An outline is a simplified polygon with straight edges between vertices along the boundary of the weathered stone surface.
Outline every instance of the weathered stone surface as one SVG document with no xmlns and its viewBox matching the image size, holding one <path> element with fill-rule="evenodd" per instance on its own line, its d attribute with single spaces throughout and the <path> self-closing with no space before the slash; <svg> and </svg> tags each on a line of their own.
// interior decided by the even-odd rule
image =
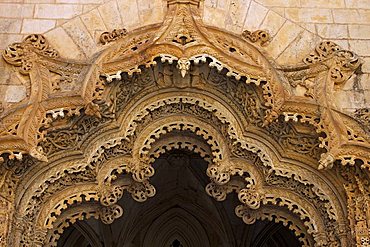
<svg viewBox="0 0 370 247">
<path fill-rule="evenodd" d="M 56 21 L 55 20 L 51 20 L 31 19 L 24 19 L 23 22 L 22 26 L 22 30 L 21 32 L 25 34 L 42 33 L 46 32 L 55 27 L 56 23 Z"/>
<path fill-rule="evenodd" d="M 19 102 L 25 98 L 26 98 L 26 87 L 23 85 L 10 85 L 6 87 L 5 100 L 5 102 L 10 103 L 14 103 Z"/>
<path fill-rule="evenodd" d="M 348 29 L 347 25 L 331 24 L 316 24 L 317 30 L 318 35 L 323 38 L 328 39 L 342 39 L 348 37 Z"/>
<path fill-rule="evenodd" d="M 276 58 L 289 46 L 291 42 L 297 38 L 297 36 L 303 33 L 304 29 L 303 29 L 294 23 L 288 21 L 284 23 L 284 24 L 279 31 L 275 36 L 271 42 L 271 46 L 268 49 L 269 54 L 274 58 Z"/>
<path fill-rule="evenodd" d="M 349 37 L 352 39 L 370 39 L 370 25 L 348 25 L 349 33 Z"/>
<path fill-rule="evenodd" d="M 349 40 L 350 49 L 354 50 L 355 52 L 364 56 L 370 56 L 370 40 Z"/>
<path fill-rule="evenodd" d="M 273 11 L 269 11 L 266 16 L 263 22 L 259 28 L 259 29 L 263 30 L 267 30 L 272 37 L 275 36 L 285 22 L 287 20 L 280 15 Z"/>
<path fill-rule="evenodd" d="M 85 54 L 82 51 L 74 41 L 62 27 L 59 27 L 55 29 L 46 33 L 45 35 L 48 40 L 53 43 L 53 47 L 58 50 L 63 57 L 68 58 L 77 59 L 86 58 Z"/>
<path fill-rule="evenodd" d="M 3 33 L 19 33 L 21 28 L 22 22 L 21 20 L 15 19 L 7 19 L 3 18 L 1 19 L 0 20 L 0 30 L 4 30 Z"/>
<path fill-rule="evenodd" d="M 98 9 L 106 27 L 110 30 L 121 28 L 122 28 L 123 25 L 120 12 L 116 1 L 110 1 L 100 6 Z"/>
<path fill-rule="evenodd" d="M 259 27 L 262 23 L 265 18 L 266 14 L 267 14 L 268 10 L 267 8 L 257 3 L 253 2 L 251 2 L 245 22 L 243 28 L 249 30 L 254 30 L 259 29 Z"/>
<path fill-rule="evenodd" d="M 304 22 L 325 23 L 331 23 L 333 22 L 332 13 L 330 9 L 324 9 L 308 8 L 302 9 L 304 8 L 290 8 L 285 10 L 285 17 L 295 22 Z"/>
<path fill-rule="evenodd" d="M 118 8 L 121 15 L 123 26 L 128 29 L 132 29 L 140 25 L 139 13 L 138 6 L 135 4 L 129 4 L 131 3 L 125 0 L 117 0 Z"/>
<path fill-rule="evenodd" d="M 339 9 L 335 11 L 333 11 L 334 22 L 337 23 L 341 23 L 360 24 L 369 24 L 370 22 L 370 10 L 354 9 Z"/>
<path fill-rule="evenodd" d="M 22 19 L 21 18 L 33 17 L 34 5 L 30 4 L 12 4 L 0 3 L 0 17 L 18 18 Z"/>
<path fill-rule="evenodd" d="M 76 18 L 71 21 L 63 25 L 63 27 L 67 33 L 72 39 L 76 45 L 78 45 L 81 50 L 83 51 L 86 56 L 86 57 L 90 57 L 94 54 L 93 53 L 97 51 L 96 47 L 96 43 L 93 39 L 86 27 L 83 23 L 80 18 Z"/>
<path fill-rule="evenodd" d="M 21 41 L 23 35 L 19 34 L 8 34 L 2 33 L 4 34 L 0 34 L 0 49 L 5 49 L 8 45 L 12 43 Z"/>
<path fill-rule="evenodd" d="M 320 38 L 311 33 L 307 31 L 303 31 L 297 36 L 293 42 L 289 44 L 289 45 L 279 56 L 276 61 L 280 64 L 288 65 L 294 63 L 298 63 L 302 61 L 305 56 L 305 55 L 302 54 L 308 54 L 312 51 L 312 47 L 313 47 L 320 42 Z"/>
<path fill-rule="evenodd" d="M 69 19 L 74 17 L 80 14 L 82 14 L 82 6 L 80 5 L 67 5 L 59 4 L 61 5 L 47 4 L 37 4 L 35 8 L 35 17 L 37 18 L 58 19 Z"/>
</svg>

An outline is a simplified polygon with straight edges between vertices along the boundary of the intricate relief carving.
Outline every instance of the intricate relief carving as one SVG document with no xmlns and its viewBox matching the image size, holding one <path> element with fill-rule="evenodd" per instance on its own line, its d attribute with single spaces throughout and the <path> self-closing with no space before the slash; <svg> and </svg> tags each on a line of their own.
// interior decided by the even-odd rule
<svg viewBox="0 0 370 247">
<path fill-rule="evenodd" d="M 312 130 L 308 133 L 299 133 L 292 123 L 284 121 L 283 117 L 280 117 L 277 121 L 273 123 L 266 127 L 266 129 L 272 136 L 276 141 L 288 150 L 302 154 L 319 159 L 321 155 L 324 151 L 321 147 L 320 138 L 320 136 L 316 135 L 314 128 L 306 123 L 301 123 L 303 124 L 296 126 L 304 129 L 308 129 Z"/>
<path fill-rule="evenodd" d="M 149 181 L 154 172 L 151 163 L 156 155 L 176 146 L 192 148 L 201 154 L 208 155 L 209 165 L 207 173 L 211 180 L 206 189 L 207 193 L 219 201 L 225 200 L 229 193 L 236 192 L 243 205 L 236 208 L 237 215 L 250 225 L 257 219 L 270 219 L 288 225 L 306 246 L 337 246 L 351 242 L 344 227 L 348 223 L 340 217 L 347 214 L 337 209 L 342 207 L 340 192 L 325 191 L 313 181 L 317 181 L 311 167 L 303 169 L 283 164 L 284 170 L 277 169 L 270 155 L 259 146 L 281 144 L 281 162 L 302 155 L 318 160 L 319 168 L 329 168 L 340 162 L 358 167 L 370 167 L 369 146 L 359 128 L 368 128 L 368 110 L 359 110 L 354 114 L 362 126 L 350 119 L 350 124 L 344 124 L 343 116 L 332 104 L 331 90 L 334 84 L 342 84 L 359 68 L 360 60 L 352 52 L 341 49 L 332 42 L 323 42 L 304 60 L 305 64 L 283 68 L 275 68 L 250 44 L 243 39 L 215 29 L 204 27 L 196 10 L 199 0 L 172 0 L 167 2 L 173 12 L 161 27 L 153 26 L 131 33 L 92 62 L 82 63 L 60 59 L 57 52 L 50 47 L 42 35 L 30 35 L 22 42 L 9 46 L 3 53 L 4 60 L 19 68 L 21 72 L 30 76 L 33 90 L 28 103 L 16 109 L 7 109 L 0 126 L 0 160 L 4 163 L 0 168 L 0 195 L 8 205 L 15 205 L 22 217 L 16 220 L 13 228 L 21 240 L 10 234 L 16 245 L 29 246 L 33 243 L 56 246 L 61 231 L 76 221 L 95 216 L 108 224 L 123 214 L 123 210 L 117 203 L 126 189 L 136 201 L 142 202 L 155 195 L 156 191 Z M 345 174 L 349 223 L 353 237 L 359 245 L 369 241 L 368 225 L 368 178 L 362 178 L 359 172 L 349 171 Z M 34 227 L 42 206 L 62 191 L 77 185 L 100 184 L 99 196 L 93 192 L 66 197 L 52 208 L 44 224 L 51 229 L 45 238 L 45 230 Z M 206 148 L 182 142 L 154 149 L 153 143 L 171 134 L 180 132 L 193 133 L 205 142 Z M 266 45 L 270 39 L 267 33 L 245 31 L 242 36 L 250 41 Z M 306 87 L 305 95 L 314 99 L 300 98 L 300 103 L 288 93 L 290 85 L 285 85 L 285 78 L 295 87 Z M 130 162 L 113 166 L 98 182 L 97 175 L 110 160 L 129 157 Z M 126 36 L 126 30 L 115 30 L 100 37 L 104 44 Z M 231 156 L 254 165 L 257 170 L 256 174 L 230 161 Z M 146 136 L 141 136 L 151 124 L 174 117 L 177 121 L 164 123 Z M 71 165 L 66 157 L 79 152 L 92 156 Z M 137 111 L 132 110 L 156 94 L 166 96 Z M 117 136 L 92 148 L 88 144 L 112 133 Z M 321 178 L 334 188 L 336 184 L 331 173 Z M 0 244 L 9 232 L 0 221 Z M 54 175 L 37 175 L 39 170 L 50 168 L 55 169 Z M 213 100 L 207 100 L 192 95 L 202 92 Z M 23 194 L 29 197 L 21 206 L 17 204 Z M 185 93 L 172 98 L 167 96 L 170 92 Z M 260 144 L 255 140 L 261 136 L 266 137 Z M 126 179 L 131 181 L 123 186 L 119 183 Z M 275 189 L 286 193 L 267 193 Z M 313 204 L 317 209 L 305 209 Z M 284 212 L 290 210 L 296 218 Z M 283 111 L 285 119 L 278 117 Z M 248 139 L 244 135 L 257 136 Z M 36 178 L 42 181 L 27 181 Z M 23 188 L 33 183 L 32 188 Z M 284 208 L 279 211 L 270 208 Z M 308 165 L 300 161 L 302 167 Z"/>
<path fill-rule="evenodd" d="M 261 46 L 266 46 L 270 40 L 271 38 L 268 32 L 262 30 L 258 30 L 253 32 L 246 30 L 244 32 L 243 30 L 242 36 L 246 39 L 253 43 L 259 42 Z"/>
<path fill-rule="evenodd" d="M 245 185 L 243 181 L 241 180 L 235 179 L 231 179 L 230 182 L 229 182 L 224 185 L 220 185 L 213 182 L 212 182 L 208 184 L 207 185 L 205 189 L 208 195 L 212 197 L 218 201 L 222 201 L 226 200 L 227 195 L 232 192 L 234 191 L 238 191 L 244 187 Z"/>
<path fill-rule="evenodd" d="M 128 34 L 127 30 L 123 28 L 124 29 L 115 29 L 111 32 L 105 32 L 100 35 L 100 41 L 103 45 L 108 43 L 119 39 L 122 38 Z"/>
<path fill-rule="evenodd" d="M 357 109 L 354 114 L 354 116 L 362 125 L 367 131 L 367 133 L 370 133 L 370 108 L 360 108 L 362 109 Z"/>
<path fill-rule="evenodd" d="M 310 239 L 307 235 L 306 231 L 302 223 L 292 217 L 288 214 L 285 214 L 281 212 L 277 213 L 276 210 L 264 207 L 264 208 L 258 210 L 254 210 L 247 207 L 248 206 L 240 205 L 236 207 L 235 212 L 238 217 L 242 218 L 243 222 L 247 224 L 253 224 L 257 220 L 265 220 L 274 221 L 278 223 L 280 222 L 284 224 L 284 226 L 288 226 L 290 230 L 292 230 L 297 237 L 298 237 L 302 244 L 302 246 L 312 246 L 312 243 Z"/>
<path fill-rule="evenodd" d="M 306 57 L 303 61 L 307 66 L 288 67 L 283 70 L 285 70 L 291 86 L 295 88 L 299 85 L 306 89 L 304 95 L 313 98 L 317 98 L 319 94 L 323 92 L 319 90 L 318 80 L 318 76 L 323 73 L 329 73 L 332 84 L 341 84 L 348 80 L 361 64 L 361 62 L 357 55 L 350 51 L 344 50 L 334 43 L 330 41 L 326 41 L 321 43 L 316 47 L 315 52 Z"/>
<path fill-rule="evenodd" d="M 350 51 L 341 49 L 338 45 L 330 41 L 326 41 L 321 43 L 316 47 L 315 52 L 311 54 L 304 59 L 304 62 L 309 65 L 318 63 L 322 63 L 327 64 L 330 68 L 329 75 L 330 73 L 331 78 L 335 84 L 340 84 L 349 79 L 349 78 L 359 66 L 361 63 L 357 55 Z"/>
<path fill-rule="evenodd" d="M 253 188 L 244 188 L 246 189 L 241 189 L 238 194 L 239 201 L 241 202 L 245 205 L 252 209 L 258 209 L 260 206 L 260 202 L 261 204 L 262 197 L 259 192 L 258 192 Z"/>
<path fill-rule="evenodd" d="M 105 224 L 112 224 L 114 220 L 119 218 L 123 215 L 123 211 L 122 207 L 116 204 L 114 204 L 109 206 L 103 207 L 101 208 L 99 214 L 101 221 Z"/>
<path fill-rule="evenodd" d="M 370 238 L 369 225 L 368 219 L 370 211 L 370 207 L 369 202 L 370 198 L 369 195 L 370 191 L 369 176 L 368 172 L 359 171 L 358 167 L 350 167 L 340 167 L 336 168 L 339 176 L 343 178 L 344 187 L 346 191 L 347 198 L 348 218 L 349 222 L 349 226 L 351 230 L 351 234 L 353 238 L 356 242 L 356 246 L 367 246 L 362 244 L 368 242 Z"/>
<path fill-rule="evenodd" d="M 128 191 L 131 195 L 133 199 L 139 202 L 143 202 L 147 200 L 149 198 L 154 196 L 156 192 L 156 191 L 153 185 L 150 184 L 147 180 L 140 183 L 141 182 L 135 182 L 131 183 L 128 189 Z"/>
<path fill-rule="evenodd" d="M 15 66 L 20 67 L 20 72 L 24 74 L 28 74 L 31 69 L 32 69 L 35 58 L 34 52 L 35 53 L 51 58 L 55 58 L 59 56 L 57 51 L 49 47 L 48 43 L 43 35 L 38 35 L 34 34 L 26 37 L 22 43 L 15 43 L 7 47 L 3 52 L 3 58 L 9 63 Z"/>
<path fill-rule="evenodd" d="M 54 229 L 48 231 L 44 245 L 47 247 L 55 247 L 57 246 L 57 242 L 64 230 L 65 229 L 79 220 L 85 220 L 89 219 L 93 217 L 97 219 L 99 218 L 100 214 L 100 208 L 95 205 L 88 205 L 83 208 L 81 211 L 81 207 L 77 207 L 72 209 L 66 214 L 63 215 L 56 221 Z M 29 242 L 27 246 L 30 246 L 32 242 Z"/>
<path fill-rule="evenodd" d="M 117 203 L 119 199 L 123 196 L 123 189 L 122 187 L 117 185 L 113 186 L 109 186 L 105 185 L 100 188 L 100 202 L 102 205 L 107 207 Z"/>
</svg>

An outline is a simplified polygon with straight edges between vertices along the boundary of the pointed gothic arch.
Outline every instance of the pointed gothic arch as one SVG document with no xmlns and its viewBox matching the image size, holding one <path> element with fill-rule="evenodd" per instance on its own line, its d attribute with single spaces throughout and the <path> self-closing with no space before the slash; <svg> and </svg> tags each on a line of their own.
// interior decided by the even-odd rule
<svg viewBox="0 0 370 247">
<path fill-rule="evenodd" d="M 366 222 L 354 214 L 366 215 L 367 208 L 355 213 L 346 206 L 361 204 L 355 197 L 366 198 L 368 187 L 366 177 L 370 163 L 370 148 L 368 130 L 359 120 L 339 112 L 331 104 L 332 88 L 350 78 L 360 66 L 360 61 L 354 53 L 344 50 L 331 42 L 323 42 L 304 60 L 305 64 L 288 67 L 277 67 L 257 48 L 268 41 L 268 34 L 261 31 L 237 36 L 215 28 L 206 28 L 200 20 L 198 10 L 199 1 L 168 1 L 168 16 L 163 24 L 145 27 L 128 33 L 123 30 L 103 34 L 101 39 L 108 47 L 86 62 L 63 60 L 42 35 L 29 35 L 23 42 L 10 45 L 3 55 L 5 60 L 31 79 L 31 93 L 28 99 L 3 112 L 0 133 L 0 158 L 3 162 L 4 178 L 0 183 L 6 196 L 2 205 L 8 217 L 5 236 L 9 245 L 39 246 L 46 244 L 56 244 L 58 232 L 78 219 L 97 217 L 108 223 L 122 215 L 122 208 L 116 204 L 126 189 L 136 201 L 144 201 L 155 195 L 155 189 L 149 182 L 155 170 L 150 166 L 156 156 L 174 147 L 187 148 L 209 158 L 210 164 L 207 173 L 211 181 L 206 191 L 217 200 L 224 200 L 229 193 L 236 192 L 242 204 L 236 214 L 247 223 L 257 219 L 277 220 L 290 225 L 299 233 L 306 232 L 308 237 L 306 245 L 326 246 L 332 244 L 347 246 L 367 238 L 369 234 L 353 235 L 348 229 L 367 229 Z M 291 84 L 297 83 L 306 88 L 307 97 L 295 96 Z M 74 85 L 73 90 L 61 90 L 59 85 L 66 82 Z M 315 79 L 316 85 L 309 84 L 308 79 Z M 356 188 L 349 188 L 348 183 L 354 184 Z M 278 214 L 280 207 L 287 211 Z M 346 169 L 341 165 L 353 165 Z"/>
</svg>

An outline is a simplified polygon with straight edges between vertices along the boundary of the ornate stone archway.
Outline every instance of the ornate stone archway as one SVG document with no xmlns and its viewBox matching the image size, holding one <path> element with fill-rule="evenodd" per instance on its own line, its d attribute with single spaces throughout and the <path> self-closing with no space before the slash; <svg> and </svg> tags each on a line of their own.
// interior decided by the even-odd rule
<svg viewBox="0 0 370 247">
<path fill-rule="evenodd" d="M 117 202 L 127 190 L 135 201 L 143 202 L 155 195 L 155 187 L 149 182 L 155 171 L 152 166 L 155 157 L 171 149 L 180 148 L 194 151 L 209 161 L 207 172 L 210 182 L 205 188 L 208 194 L 219 201 L 225 200 L 228 194 L 236 193 L 241 204 L 236 209 L 236 214 L 248 225 L 259 219 L 274 220 L 289 225 L 305 246 L 359 246 L 369 241 L 368 174 L 370 163 L 369 127 L 365 120 L 369 111 L 358 111 L 357 118 L 340 113 L 332 103 L 332 88 L 347 81 L 360 67 L 361 61 L 351 52 L 343 49 L 331 42 L 323 42 L 300 64 L 287 67 L 278 67 L 259 51 L 259 46 L 268 45 L 269 35 L 262 31 L 246 31 L 239 36 L 204 26 L 199 17 L 199 1 L 168 0 L 168 16 L 163 24 L 150 26 L 129 32 L 118 30 L 101 34 L 101 41 L 108 47 L 88 61 L 83 62 L 63 60 L 42 35 L 29 35 L 23 42 L 10 45 L 2 57 L 32 81 L 28 100 L 11 106 L 2 113 L 0 134 L 1 174 L 1 210 L 4 220 L 0 224 L 0 243 L 9 246 L 54 246 L 63 230 L 75 221 L 95 217 L 108 224 L 122 215 L 123 209 Z"/>
</svg>

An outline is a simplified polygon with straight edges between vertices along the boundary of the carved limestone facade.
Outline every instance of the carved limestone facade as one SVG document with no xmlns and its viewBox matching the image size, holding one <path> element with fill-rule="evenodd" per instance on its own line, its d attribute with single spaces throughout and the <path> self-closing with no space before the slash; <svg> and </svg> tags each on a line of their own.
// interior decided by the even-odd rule
<svg viewBox="0 0 370 247">
<path fill-rule="evenodd" d="M 76 222 L 94 218 L 99 219 L 105 224 L 111 224 L 125 214 L 125 208 L 119 202 L 125 194 L 129 194 L 135 202 L 145 203 L 158 194 L 151 181 L 156 172 L 153 163 L 161 155 L 176 149 L 188 150 L 202 157 L 209 164 L 205 172 L 209 182 L 204 189 L 209 196 L 220 202 L 227 200 L 232 193 L 239 199 L 234 213 L 246 224 L 252 224 L 258 220 L 281 222 L 293 232 L 303 246 L 366 246 L 370 244 L 370 173 L 370 108 L 359 108 L 351 115 L 345 113 L 334 104 L 335 91 L 360 74 L 363 61 L 353 52 L 331 41 L 319 42 L 298 64 L 278 65 L 264 51 L 270 47 L 274 38 L 265 30 L 245 30 L 237 34 L 204 24 L 201 15 L 202 2 L 198 0 L 166 0 L 166 16 L 163 22 L 128 31 L 123 28 L 103 32 L 97 41 L 102 45 L 101 50 L 86 60 L 65 59 L 43 34 L 27 35 L 22 42 L 11 44 L 2 52 L 2 57 L 15 75 L 29 82 L 27 97 L 21 101 L 0 108 L 0 246 L 56 246 L 64 230 Z"/>
</svg>

